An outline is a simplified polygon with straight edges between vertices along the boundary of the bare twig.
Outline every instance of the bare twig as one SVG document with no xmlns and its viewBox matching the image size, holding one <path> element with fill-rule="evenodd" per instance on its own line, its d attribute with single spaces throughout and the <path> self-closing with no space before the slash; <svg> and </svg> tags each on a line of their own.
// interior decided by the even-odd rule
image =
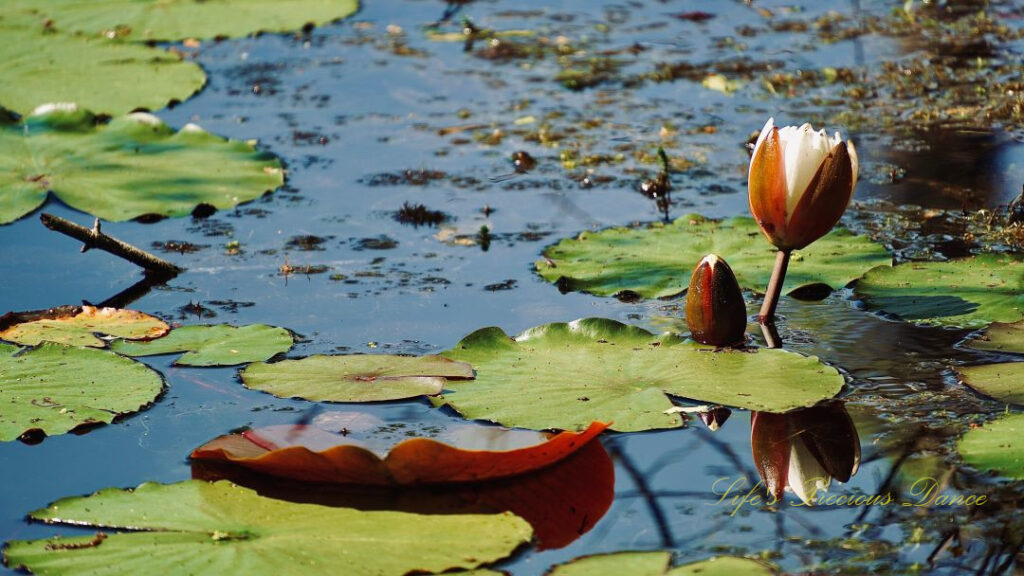
<svg viewBox="0 0 1024 576">
<path fill-rule="evenodd" d="M 48 228 L 84 242 L 82 253 L 94 247 L 103 250 L 120 257 L 141 267 L 150 272 L 172 277 L 184 271 L 184 269 L 124 242 L 105 234 L 101 230 L 100 220 L 96 219 L 93 228 L 89 229 L 59 217 L 44 213 L 40 217 L 43 224 Z"/>
</svg>

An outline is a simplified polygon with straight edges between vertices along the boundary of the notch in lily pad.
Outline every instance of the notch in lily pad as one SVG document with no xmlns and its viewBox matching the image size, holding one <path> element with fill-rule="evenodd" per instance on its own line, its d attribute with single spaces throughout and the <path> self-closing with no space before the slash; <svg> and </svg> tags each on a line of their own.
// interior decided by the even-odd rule
<svg viewBox="0 0 1024 576">
<path fill-rule="evenodd" d="M 314 401 L 345 402 L 369 402 L 405 399 L 419 396 L 439 394 L 449 382 L 474 379 L 474 369 L 470 364 L 438 356 L 424 356 L 418 357 L 394 355 L 371 354 L 367 355 L 315 355 L 300 359 L 291 359 L 273 363 L 253 363 L 241 371 L 241 378 L 246 387 L 266 392 L 282 398 L 301 398 Z"/>
<path fill-rule="evenodd" d="M 44 310 L 8 313 L 0 317 L 0 339 L 18 344 L 30 346 L 46 341 L 70 345 L 103 348 L 107 346 L 107 340 L 97 335 L 134 340 L 148 340 L 164 336 L 171 328 L 160 319 L 138 311 L 105 307 L 83 306 L 61 306 Z"/>
<path fill-rule="evenodd" d="M 138 411 L 152 403 L 163 390 L 163 382 L 160 374 L 140 363 L 105 350 L 67 346 L 50 342 L 45 342 L 33 348 L 24 349 L 0 343 L 0 419 L 0 443 L 22 437 L 27 440 L 39 440 L 44 435 L 56 435 L 114 421 L 118 417 Z"/>
<path fill-rule="evenodd" d="M 436 405 L 447 405 L 467 418 L 489 420 L 506 426 L 536 429 L 584 430 L 592 421 L 610 422 L 613 430 L 630 431 L 680 427 L 684 424 L 668 396 L 675 396 L 702 403 L 780 412 L 811 405 L 838 394 L 845 381 L 836 369 L 823 364 L 817 359 L 781 349 L 718 349 L 669 334 L 659 335 L 609 319 L 588 318 L 566 323 L 555 323 L 534 327 L 513 338 L 496 326 L 471 333 L 443 356 L 472 364 L 476 371 L 476 379 L 449 382 L 442 395 L 431 400 Z"/>
<path fill-rule="evenodd" d="M 761 232 L 752 218 L 740 217 L 719 221 L 689 214 L 667 224 L 655 223 L 643 227 L 613 228 L 595 232 L 584 232 L 575 238 L 564 239 L 544 250 L 543 259 L 536 262 L 536 271 L 545 279 L 557 285 L 561 291 L 581 291 L 600 296 L 635 295 L 645 298 L 667 298 L 682 294 L 687 288 L 693 264 L 710 252 L 727 258 L 741 288 L 757 292 L 763 291 L 771 276 L 775 249 L 759 241 Z M 792 253 L 793 266 L 786 278 L 785 289 L 788 293 L 825 296 L 831 291 L 845 286 L 872 268 L 891 265 L 892 257 L 883 246 L 838 227 L 813 244 Z"/>
<path fill-rule="evenodd" d="M 188 366 L 229 366 L 267 360 L 290 349 L 294 342 L 294 337 L 287 329 L 260 324 L 237 326 L 221 325 L 199 325 L 178 327 L 162 338 L 141 342 L 118 340 L 111 344 L 111 350 L 124 355 L 137 357 L 186 352 L 173 363 Z"/>
<path fill-rule="evenodd" d="M 367 511 L 288 502 L 264 497 L 251 490 L 224 481 L 212 483 L 194 480 L 166 485 L 145 483 L 132 490 L 106 489 L 89 496 L 67 498 L 29 514 L 32 521 L 100 528 L 104 531 L 89 535 L 7 542 L 3 551 L 4 565 L 43 574 L 98 573 L 150 574 L 209 573 L 212 567 L 223 566 L 227 572 L 237 571 L 243 557 L 246 575 L 296 576 L 311 573 L 310 565 L 345 567 L 345 573 L 357 576 L 380 574 L 437 573 L 460 569 L 467 570 L 505 558 L 530 541 L 532 533 L 529 523 L 511 513 L 483 514 L 427 515 L 388 511 Z"/>
</svg>

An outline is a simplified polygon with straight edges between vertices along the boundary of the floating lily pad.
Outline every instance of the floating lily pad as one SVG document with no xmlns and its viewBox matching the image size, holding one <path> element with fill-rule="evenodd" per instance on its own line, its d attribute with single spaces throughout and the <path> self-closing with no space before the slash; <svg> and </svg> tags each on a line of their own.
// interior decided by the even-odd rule
<svg viewBox="0 0 1024 576">
<path fill-rule="evenodd" d="M 358 0 L 217 0 L 108 0 L 101 2 L 90 0 L 50 0 L 42 4 L 35 0 L 5 0 L 13 8 L 27 8 L 54 20 L 59 29 L 79 31 L 91 36 L 98 35 L 144 41 L 154 40 L 175 41 L 191 38 L 238 37 L 260 32 L 282 32 L 300 29 L 308 24 L 321 25 L 349 16 L 358 9 Z"/>
<path fill-rule="evenodd" d="M 1024 320 L 1012 323 L 994 323 L 988 326 L 981 336 L 968 341 L 966 345 L 971 348 L 982 350 L 986 350 L 1009 353 L 1024 354 Z"/>
<path fill-rule="evenodd" d="M 689 214 L 669 224 L 657 223 L 637 228 L 614 228 L 596 232 L 584 232 L 575 238 L 566 239 L 544 250 L 544 259 L 535 263 L 538 273 L 564 291 L 582 291 L 601 296 L 634 293 L 646 298 L 661 298 L 681 294 L 687 288 L 693 268 L 707 253 L 719 254 L 728 260 L 742 288 L 763 292 L 770 278 L 777 250 L 765 241 L 753 219 L 737 217 L 720 222 Z M 891 264 L 891 257 L 881 245 L 842 229 L 837 229 L 806 248 L 793 253 L 785 285 L 786 292 L 811 285 L 824 284 L 834 289 L 844 286 L 873 267 Z"/>
<path fill-rule="evenodd" d="M 746 576 L 750 575 L 767 576 L 774 574 L 773 570 L 758 561 L 741 557 L 723 556 L 675 567 L 671 566 L 672 556 L 670 552 L 655 551 L 651 552 L 622 552 L 581 557 L 553 567 L 546 576 L 667 576 Z"/>
<path fill-rule="evenodd" d="M 473 379 L 473 368 L 468 364 L 436 356 L 413 357 L 392 355 L 315 355 L 307 358 L 270 363 L 256 363 L 248 366 L 240 373 L 246 387 L 264 391 L 279 397 L 296 397 L 317 401 L 346 402 L 365 402 L 393 400 L 440 393 L 447 379 Z"/>
<path fill-rule="evenodd" d="M 20 349 L 12 345 L 0 344 L 0 431 L 0 441 L 10 441 L 27 432 L 40 431 L 48 435 L 61 434 L 83 426 L 110 422 L 116 417 L 139 410 L 153 401 L 164 387 L 160 375 L 144 365 L 108 351 L 89 348 L 76 348 L 48 342 L 31 349 Z"/>
<path fill-rule="evenodd" d="M 29 312 L 12 312 L 0 317 L 0 339 L 24 345 L 36 345 L 43 341 L 56 342 L 69 345 L 102 348 L 107 346 L 106 341 L 95 336 L 99 334 L 129 339 L 142 339 L 159 338 L 169 331 L 169 326 L 161 320 L 138 311 L 110 308 L 99 308 L 91 306 L 63 306 L 46 310 Z"/>
<path fill-rule="evenodd" d="M 1024 257 L 1006 254 L 985 254 L 974 257 L 944 262 L 911 262 L 892 267 L 882 267 L 872 270 L 855 284 L 855 294 L 864 300 L 870 308 L 883 310 L 915 323 L 948 326 L 977 327 L 993 322 L 1015 322 L 1024 317 Z"/>
<path fill-rule="evenodd" d="M 1024 405 L 1024 362 L 1008 362 L 957 368 L 957 372 L 961 380 L 972 388 L 988 396 L 1005 403 Z"/>
<path fill-rule="evenodd" d="M 496 449 L 466 449 L 430 438 L 408 438 L 382 454 L 354 435 L 331 433 L 312 426 L 277 426 L 222 436 L 196 449 L 191 455 L 191 459 L 227 461 L 268 475 L 308 482 L 377 485 L 396 485 L 476 482 L 522 474 L 550 465 L 569 456 L 603 431 L 607 425 L 594 423 L 582 433 L 563 432 L 551 438 L 533 431 L 475 428 L 476 438 L 485 437 Z"/>
<path fill-rule="evenodd" d="M 188 215 L 200 204 L 226 208 L 254 199 L 282 185 L 283 173 L 278 159 L 243 142 L 225 140 L 190 124 L 176 132 L 154 116 L 140 112 L 117 118 L 106 125 L 98 124 L 93 113 L 70 106 L 52 106 L 15 124 L 0 125 L 0 224 L 16 220 L 42 204 L 51 191 L 70 206 L 108 220 L 125 220 L 145 215 L 170 216 Z"/>
<path fill-rule="evenodd" d="M 988 423 L 981 427 L 969 430 L 958 443 L 958 449 L 967 464 L 981 470 L 992 470 L 1004 476 L 1020 480 L 1024 478 L 1024 413 L 1015 413 Z"/>
<path fill-rule="evenodd" d="M 186 352 L 173 363 L 178 365 L 197 366 L 227 366 L 266 360 L 291 348 L 293 341 L 292 333 L 283 328 L 259 324 L 238 326 L 214 325 L 186 326 L 174 329 L 167 336 L 154 340 L 139 342 L 120 340 L 111 344 L 111 349 L 121 354 L 134 357 Z"/>
<path fill-rule="evenodd" d="M 24 115 L 47 102 L 77 102 L 81 107 L 118 116 L 139 108 L 155 110 L 163 108 L 171 101 L 183 101 L 203 87 L 206 77 L 197 63 L 183 60 L 180 55 L 151 47 L 118 42 L 99 37 L 88 37 L 58 31 L 44 26 L 44 18 L 28 16 L 9 9 L 7 0 L 0 18 L 0 56 L 5 64 L 0 68 L 0 105 Z"/>
<path fill-rule="evenodd" d="M 328 570 L 354 576 L 423 572 L 432 573 L 461 568 L 470 569 L 505 557 L 530 540 L 531 529 L 525 521 L 509 513 L 489 515 L 423 515 L 386 511 L 374 512 L 286 502 L 259 496 L 254 491 L 225 482 L 208 483 L 194 480 L 171 485 L 144 484 L 133 490 L 107 489 L 90 496 L 64 499 L 31 514 L 31 518 L 46 522 L 131 530 L 78 537 L 57 537 L 44 540 L 8 542 L 4 555 L 5 565 L 42 574 L 120 573 L 125 574 L 192 574 L 303 575 Z"/>
<path fill-rule="evenodd" d="M 512 339 L 499 328 L 484 328 L 469 335 L 443 356 L 471 363 L 476 370 L 475 381 L 449 381 L 442 396 L 433 400 L 436 405 L 448 405 L 468 418 L 490 420 L 509 426 L 539 429 L 583 430 L 593 421 L 611 422 L 614 430 L 631 431 L 682 426 L 680 414 L 664 412 L 673 406 L 666 394 L 688 398 L 699 402 L 779 412 L 810 405 L 839 393 L 844 381 L 838 371 L 810 357 L 779 349 L 717 350 L 668 334 L 661 336 L 608 319 L 590 318 L 567 323 L 554 323 L 533 328 Z"/>
</svg>

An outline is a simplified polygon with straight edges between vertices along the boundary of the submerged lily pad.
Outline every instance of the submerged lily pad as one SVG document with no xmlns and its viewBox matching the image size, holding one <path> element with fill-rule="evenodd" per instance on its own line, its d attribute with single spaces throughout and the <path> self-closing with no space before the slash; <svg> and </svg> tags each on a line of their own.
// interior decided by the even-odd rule
<svg viewBox="0 0 1024 576">
<path fill-rule="evenodd" d="M 967 464 L 981 470 L 993 470 L 1003 476 L 1020 480 L 1024 478 L 1024 414 L 1014 413 L 990 422 L 981 427 L 969 430 L 958 443 L 958 449 Z"/>
<path fill-rule="evenodd" d="M 1024 405 L 1024 362 L 1008 362 L 957 368 L 956 370 L 961 380 L 970 387 L 988 396 L 1005 403 Z"/>
<path fill-rule="evenodd" d="M 571 455 L 603 431 L 607 425 L 595 422 L 582 433 L 564 432 L 550 438 L 536 432 L 475 426 L 468 439 L 475 440 L 487 439 L 487 447 L 461 448 L 458 435 L 453 435 L 453 444 L 429 438 L 409 438 L 395 445 L 382 454 L 367 443 L 348 433 L 334 434 L 312 426 L 283 425 L 221 436 L 196 449 L 190 457 L 194 460 L 227 461 L 267 475 L 308 482 L 374 485 L 397 485 L 477 482 L 522 474 L 550 465 Z"/>
<path fill-rule="evenodd" d="M 968 341 L 966 345 L 971 348 L 982 350 L 986 350 L 1009 353 L 1024 354 L 1024 320 L 1012 323 L 1003 323 L 999 322 L 989 325 L 980 337 Z"/>
<path fill-rule="evenodd" d="M 0 344 L 0 431 L 0 442 L 14 440 L 26 432 L 39 431 L 48 435 L 61 434 L 82 426 L 110 422 L 118 416 L 137 411 L 155 400 L 164 386 L 159 374 L 142 364 L 108 351 L 89 348 L 76 348 L 48 342 L 31 349 L 20 349 L 12 345 Z"/>
<path fill-rule="evenodd" d="M 203 87 L 206 77 L 197 63 L 183 60 L 180 55 L 151 47 L 117 42 L 98 37 L 86 37 L 53 30 L 44 26 L 42 18 L 29 17 L 9 10 L 7 0 L 0 18 L 0 56 L 5 64 L 0 69 L 0 105 L 21 114 L 29 114 L 39 105 L 50 102 L 76 102 L 81 106 L 98 112 L 119 115 L 141 108 L 155 110 L 163 108 L 171 101 L 183 101 Z"/>
<path fill-rule="evenodd" d="M 882 310 L 912 322 L 931 325 L 973 327 L 981 326 L 993 322 L 1016 322 L 1024 317 L 1024 257 L 1006 254 L 984 254 L 978 256 L 944 262 L 911 262 L 892 267 L 881 267 L 870 271 L 854 286 L 855 294 L 866 302 L 869 308 Z"/>
<path fill-rule="evenodd" d="M 74 30 L 89 35 L 100 35 L 144 41 L 156 40 L 175 41 L 191 38 L 238 37 L 260 32 L 283 32 L 300 29 L 308 24 L 321 25 L 349 16 L 359 8 L 357 0 L 205 0 L 108 0 L 101 2 L 90 0 L 50 0 L 42 4 L 35 0 L 5 0 L 13 8 L 27 8 L 54 20 L 58 29 Z"/>
<path fill-rule="evenodd" d="M 162 320 L 138 311 L 112 308 L 99 308 L 91 306 L 63 306 L 46 310 L 29 312 L 12 312 L 0 317 L 0 339 L 24 345 L 36 345 L 43 341 L 56 342 L 69 345 L 102 348 L 107 346 L 106 341 L 95 336 L 100 334 L 129 339 L 143 339 L 158 338 L 166 334 L 171 328 Z"/>
<path fill-rule="evenodd" d="M 241 373 L 242 382 L 249 388 L 264 391 L 279 397 L 296 397 L 317 401 L 346 402 L 365 402 L 393 400 L 440 393 L 447 379 L 473 379 L 473 368 L 468 364 L 436 356 L 416 357 L 374 354 L 370 355 L 318 355 L 296 360 L 286 360 L 274 363 L 257 363 L 247 366 Z"/>
<path fill-rule="evenodd" d="M 770 278 L 776 251 L 762 236 L 753 218 L 739 217 L 718 222 L 696 215 L 680 217 L 670 224 L 657 223 L 641 228 L 614 228 L 596 232 L 584 232 L 575 238 L 564 239 L 544 251 L 544 259 L 535 263 L 538 273 L 564 291 L 583 291 L 602 296 L 633 292 L 645 298 L 661 298 L 681 294 L 687 288 L 693 268 L 707 253 L 719 254 L 728 260 L 742 288 L 763 292 Z M 837 229 L 804 249 L 794 252 L 785 283 L 786 291 L 822 283 L 834 289 L 844 286 L 871 268 L 891 264 L 891 257 L 881 245 L 842 229 Z"/>
<path fill-rule="evenodd" d="M 489 515 L 425 515 L 385 511 L 368 512 L 309 504 L 297 504 L 259 496 L 253 491 L 224 481 L 212 483 L 193 480 L 170 485 L 144 484 L 133 490 L 107 489 L 90 496 L 64 499 L 31 514 L 30 518 L 46 522 L 131 530 L 76 537 L 56 537 L 44 540 L 7 542 L 3 563 L 12 568 L 24 568 L 38 574 L 120 573 L 125 574 L 193 574 L 302 575 L 322 572 L 329 567 L 353 576 L 440 572 L 459 568 L 470 569 L 505 557 L 530 540 L 531 529 L 525 521 L 509 513 Z"/>
<path fill-rule="evenodd" d="M 176 132 L 154 116 L 143 113 L 132 113 L 102 125 L 92 113 L 70 105 L 49 106 L 19 123 L 0 126 L 0 225 L 18 219 L 42 204 L 50 191 L 72 207 L 108 220 L 126 220 L 145 215 L 170 216 L 188 215 L 200 204 L 222 209 L 252 200 L 282 185 L 283 172 L 279 161 L 271 155 L 257 151 L 252 145 L 215 136 L 194 125 L 188 125 Z"/>
<path fill-rule="evenodd" d="M 292 333 L 283 328 L 259 324 L 238 327 L 222 324 L 218 325 L 185 326 L 173 329 L 169 335 L 155 340 L 140 342 L 120 340 L 111 344 L 111 349 L 121 354 L 134 357 L 186 352 L 173 363 L 178 365 L 197 366 L 227 366 L 266 360 L 291 348 L 293 341 Z"/>
<path fill-rule="evenodd" d="M 768 566 L 751 559 L 729 556 L 715 557 L 707 560 L 671 567 L 672 553 L 665 551 L 654 551 L 650 552 L 622 552 L 581 557 L 553 567 L 546 576 L 667 576 L 769 576 L 775 573 Z"/>
<path fill-rule="evenodd" d="M 779 349 L 717 350 L 670 334 L 658 335 L 608 319 L 590 318 L 567 323 L 555 323 L 535 327 L 512 339 L 499 328 L 484 328 L 469 335 L 443 356 L 471 363 L 476 370 L 475 381 L 449 381 L 442 396 L 433 400 L 436 405 L 448 405 L 468 418 L 492 420 L 506 426 L 540 429 L 582 430 L 593 421 L 612 422 L 611 428 L 622 432 L 682 426 L 679 413 L 665 414 L 673 405 L 667 395 L 679 396 L 706 403 L 780 412 L 810 405 L 839 393 L 845 381 L 838 371 L 810 357 Z"/>
</svg>

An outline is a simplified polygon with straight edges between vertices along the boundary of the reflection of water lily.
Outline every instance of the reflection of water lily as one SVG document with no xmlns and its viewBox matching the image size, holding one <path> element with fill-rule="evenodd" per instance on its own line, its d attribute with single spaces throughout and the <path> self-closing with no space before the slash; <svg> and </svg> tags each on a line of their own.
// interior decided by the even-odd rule
<svg viewBox="0 0 1024 576">
<path fill-rule="evenodd" d="M 763 233 L 780 251 L 761 313 L 762 321 L 773 317 L 791 251 L 803 248 L 830 231 L 839 220 L 851 199 L 858 175 L 858 156 L 852 143 L 843 141 L 838 132 L 831 138 L 823 130 L 816 132 L 806 123 L 799 127 L 789 126 L 779 129 L 770 118 L 763 128 L 755 145 L 749 169 L 749 202 L 751 211 Z"/>
<path fill-rule="evenodd" d="M 836 402 L 783 414 L 753 412 L 751 423 L 751 442 L 754 461 L 759 473 L 769 492 L 775 499 L 781 499 L 785 489 L 791 489 L 804 503 L 813 504 L 819 491 L 827 490 L 833 478 L 845 483 L 857 472 L 860 460 L 860 446 L 857 431 L 842 402 Z"/>
<path fill-rule="evenodd" d="M 692 273 L 686 300 L 686 321 L 693 339 L 702 343 L 717 346 L 729 346 L 743 343 L 747 321 L 746 310 L 741 290 L 733 272 L 724 259 L 710 253 L 703 258 Z"/>
</svg>

